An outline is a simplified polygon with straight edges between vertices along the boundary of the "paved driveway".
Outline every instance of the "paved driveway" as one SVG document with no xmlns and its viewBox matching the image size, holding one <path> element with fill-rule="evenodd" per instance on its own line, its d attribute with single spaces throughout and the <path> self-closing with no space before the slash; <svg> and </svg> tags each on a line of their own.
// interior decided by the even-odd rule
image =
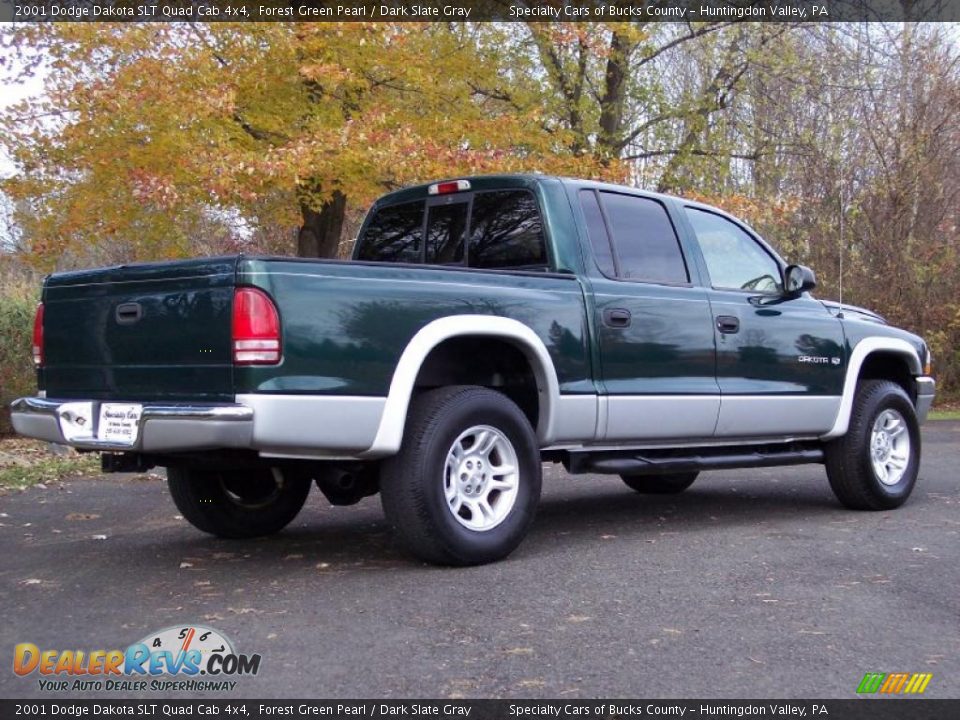
<svg viewBox="0 0 960 720">
<path fill-rule="evenodd" d="M 330 508 L 316 492 L 297 521 L 281 535 L 261 541 L 222 541 L 203 536 L 179 518 L 162 481 L 108 477 L 0 497 L 0 609 L 0 697 L 40 696 L 36 676 L 20 679 L 10 671 L 14 643 L 29 642 L 52 649 L 119 649 L 162 627 L 196 622 L 213 626 L 232 638 L 240 652 L 263 654 L 261 673 L 242 682 L 236 695 L 247 697 L 583 697 L 851 697 L 864 672 L 933 672 L 928 697 L 960 697 L 960 423 L 939 422 L 925 427 L 922 477 L 910 503 L 896 512 L 848 513 L 834 501 L 821 466 L 704 474 L 687 493 L 672 498 L 634 495 L 614 477 L 570 476 L 553 468 L 547 474 L 539 517 L 524 545 L 506 562 L 472 569 L 435 569 L 410 560 L 394 546 L 375 497 L 351 508 Z"/>
</svg>

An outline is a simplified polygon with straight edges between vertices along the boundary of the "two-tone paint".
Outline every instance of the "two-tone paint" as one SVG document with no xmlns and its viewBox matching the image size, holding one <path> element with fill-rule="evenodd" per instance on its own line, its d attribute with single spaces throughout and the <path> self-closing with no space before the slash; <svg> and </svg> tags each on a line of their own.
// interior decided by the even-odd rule
<svg viewBox="0 0 960 720">
<path fill-rule="evenodd" d="M 374 458 L 396 453 L 402 440 L 407 409 L 420 368 L 432 350 L 453 337 L 494 337 L 521 350 L 536 378 L 539 406 L 536 432 L 543 448 L 586 448 L 757 442 L 790 438 L 831 438 L 845 433 L 859 370 L 870 355 L 881 352 L 902 360 L 915 384 L 913 395 L 922 416 L 932 399 L 933 381 L 923 375 L 929 352 L 920 337 L 878 322 L 844 316 L 808 295 L 787 299 L 713 288 L 684 207 L 706 207 L 675 198 L 591 182 L 532 176 L 470 178 L 473 190 L 523 188 L 535 193 L 543 218 L 550 265 L 547 272 L 496 271 L 451 267 L 244 256 L 117 267 L 52 275 L 44 285 L 46 362 L 38 378 L 46 403 L 22 401 L 14 406 L 14 424 L 20 432 L 61 442 L 57 401 L 128 401 L 164 406 L 163 423 L 176 423 L 169 411 L 175 404 L 248 408 L 251 415 L 229 411 L 231 426 L 196 437 L 248 437 L 250 447 L 267 456 Z M 668 209 L 690 270 L 690 283 L 675 286 L 605 278 L 593 258 L 577 194 L 587 188 L 654 197 Z M 237 285 L 262 288 L 278 306 L 282 326 L 282 360 L 278 365 L 239 367 L 230 362 L 232 294 Z M 372 208 L 427 198 L 427 185 L 385 195 Z M 633 321 L 622 329 L 603 323 L 606 309 L 628 308 Z M 717 327 L 717 315 L 736 316 L 741 330 L 727 334 Z M 785 262 L 740 221 L 720 213 L 752 234 L 784 270 Z M 186 432 L 182 449 L 204 449 L 192 443 Z M 221 422 L 209 411 L 202 422 Z"/>
</svg>

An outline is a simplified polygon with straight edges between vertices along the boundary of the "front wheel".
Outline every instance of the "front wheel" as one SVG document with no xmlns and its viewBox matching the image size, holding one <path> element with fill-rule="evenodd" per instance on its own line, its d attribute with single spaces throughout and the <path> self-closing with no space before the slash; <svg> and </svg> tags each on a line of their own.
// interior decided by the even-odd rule
<svg viewBox="0 0 960 720">
<path fill-rule="evenodd" d="M 174 502 L 184 518 L 201 531 L 223 538 L 249 538 L 277 533 L 291 522 L 303 507 L 311 486 L 311 478 L 273 468 L 220 471 L 171 466 L 167 471 L 169 489 Z"/>
<path fill-rule="evenodd" d="M 523 539 L 532 521 L 541 490 L 541 466 L 536 438 L 527 418 L 511 400 L 499 392 L 480 387 L 456 386 L 427 391 L 412 401 L 401 451 L 381 465 L 381 497 L 385 515 L 396 531 L 402 544 L 413 554 L 428 562 L 449 565 L 471 565 L 495 561 L 509 555 Z"/>
<path fill-rule="evenodd" d="M 866 380 L 859 384 L 854 400 L 848 432 L 842 437 L 829 443 L 825 450 L 827 475 L 833 491 L 842 504 L 851 509 L 864 510 L 887 510 L 901 506 L 910 495 L 917 479 L 920 457 L 920 432 L 913 405 L 904 390 L 892 381 Z"/>
<path fill-rule="evenodd" d="M 679 494 L 691 486 L 698 476 L 699 472 L 689 472 L 687 473 L 679 473 L 652 475 L 620 475 L 622 481 L 629 487 L 638 493 L 647 494 Z"/>
</svg>

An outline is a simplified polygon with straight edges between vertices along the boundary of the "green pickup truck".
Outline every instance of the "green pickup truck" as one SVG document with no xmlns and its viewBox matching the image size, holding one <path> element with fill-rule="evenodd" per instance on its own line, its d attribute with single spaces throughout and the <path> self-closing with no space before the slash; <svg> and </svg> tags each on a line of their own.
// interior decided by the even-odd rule
<svg viewBox="0 0 960 720">
<path fill-rule="evenodd" d="M 590 181 L 513 174 L 452 180 L 390 192 L 375 203 L 360 230 L 352 262 L 239 256 L 113 267 L 48 276 L 33 331 L 39 394 L 13 402 L 11 419 L 20 434 L 103 454 L 104 470 L 120 472 L 166 466 L 169 488 L 181 515 L 200 530 L 224 537 L 252 537 L 280 531 L 298 514 L 314 482 L 334 505 L 351 504 L 379 491 L 386 516 L 408 551 L 429 562 L 458 565 L 500 560 L 518 546 L 533 520 L 541 489 L 542 461 L 562 463 L 570 473 L 613 473 L 640 493 L 676 493 L 688 488 L 701 470 L 822 463 L 838 500 L 850 509 L 891 509 L 905 502 L 916 482 L 920 457 L 920 430 L 935 393 L 925 341 L 868 311 L 816 300 L 812 270 L 785 262 L 743 222 L 703 203 Z"/>
</svg>

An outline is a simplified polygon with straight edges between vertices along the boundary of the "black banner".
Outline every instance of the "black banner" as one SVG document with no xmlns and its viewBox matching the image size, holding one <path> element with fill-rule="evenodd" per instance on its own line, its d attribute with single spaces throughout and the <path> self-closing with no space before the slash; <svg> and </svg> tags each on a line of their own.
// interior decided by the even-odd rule
<svg viewBox="0 0 960 720">
<path fill-rule="evenodd" d="M 591 22 L 629 21 L 642 22 L 670 21 L 679 22 L 730 21 L 775 22 L 886 21 L 960 21 L 960 0 L 382 0 L 375 2 L 364 0 L 0 0 L 0 21 L 29 22 L 58 21 L 62 22 L 109 21 L 170 22 L 199 21 L 205 22 L 352 21 L 476 21 Z"/>
<path fill-rule="evenodd" d="M 158 719 L 187 717 L 233 719 L 321 718 L 325 720 L 386 720 L 396 718 L 434 718 L 438 720 L 610 720 L 636 718 L 666 719 L 679 718 L 828 718 L 834 720 L 943 720 L 960 716 L 960 699 L 945 700 L 888 698 L 851 700 L 464 700 L 236 700 L 170 701 L 155 699 L 115 700 L 0 700 L 0 718 L 7 720 L 18 718 L 125 718 Z"/>
</svg>

